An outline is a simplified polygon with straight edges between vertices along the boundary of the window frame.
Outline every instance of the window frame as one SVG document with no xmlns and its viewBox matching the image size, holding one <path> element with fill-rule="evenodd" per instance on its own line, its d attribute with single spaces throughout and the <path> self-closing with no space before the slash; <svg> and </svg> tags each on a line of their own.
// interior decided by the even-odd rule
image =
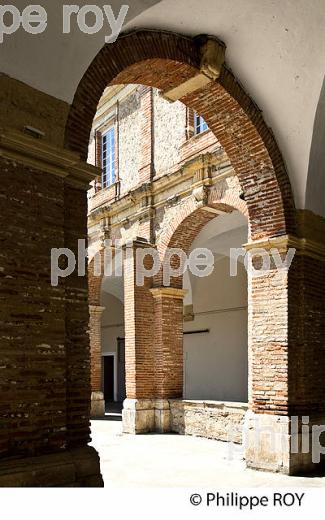
<svg viewBox="0 0 325 520">
<path fill-rule="evenodd" d="M 114 108 L 116 109 L 112 112 L 110 114 L 103 123 L 98 126 L 95 131 L 95 144 L 96 152 L 95 154 L 96 166 L 102 170 L 101 175 L 97 180 L 96 191 L 103 189 L 109 189 L 111 186 L 118 185 L 119 179 L 119 163 L 118 152 L 119 154 L 118 136 L 119 132 L 118 127 L 118 120 L 117 107 Z M 114 182 L 110 183 L 104 182 L 103 159 L 103 137 L 114 127 Z"/>
<path fill-rule="evenodd" d="M 209 129 L 208 125 L 204 119 L 201 115 L 194 111 L 194 135 L 199 135 L 209 130 Z"/>
<path fill-rule="evenodd" d="M 116 129 L 114 123 L 104 129 L 101 133 L 101 144 L 100 157 L 101 163 L 102 173 L 101 177 L 102 189 L 108 188 L 115 184 L 117 180 L 116 163 Z M 107 142 L 103 142 L 105 138 Z"/>
</svg>

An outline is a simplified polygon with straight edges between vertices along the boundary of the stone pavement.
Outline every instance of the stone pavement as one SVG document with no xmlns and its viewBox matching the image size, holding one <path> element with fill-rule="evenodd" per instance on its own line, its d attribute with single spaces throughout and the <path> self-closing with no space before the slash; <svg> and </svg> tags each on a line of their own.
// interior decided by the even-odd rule
<svg viewBox="0 0 325 520">
<path fill-rule="evenodd" d="M 94 420 L 92 424 L 92 444 L 99 452 L 101 460 L 101 468 L 106 488 L 127 487 L 190 487 L 199 488 L 264 487 L 325 487 L 325 477 L 289 477 L 284 475 L 248 470 L 237 448 L 233 454 L 233 459 L 229 461 L 229 445 L 224 442 L 189 436 L 185 436 L 174 434 L 150 434 L 133 436 L 122 433 L 122 422 L 114 420 Z"/>
</svg>

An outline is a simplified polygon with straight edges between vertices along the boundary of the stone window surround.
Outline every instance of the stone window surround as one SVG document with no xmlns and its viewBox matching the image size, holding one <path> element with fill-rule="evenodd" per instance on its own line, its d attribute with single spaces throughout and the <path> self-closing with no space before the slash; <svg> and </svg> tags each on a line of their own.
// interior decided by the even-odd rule
<svg viewBox="0 0 325 520">
<path fill-rule="evenodd" d="M 102 168 L 102 137 L 110 128 L 114 127 L 115 133 L 115 181 L 112 185 L 102 188 L 102 180 L 98 178 L 95 181 L 95 193 L 102 189 L 108 189 L 115 185 L 119 183 L 119 156 L 118 158 L 119 150 L 119 127 L 118 106 L 117 102 L 112 108 L 106 118 L 104 122 L 94 129 L 96 151 L 95 155 L 96 159 L 96 167 Z"/>
</svg>

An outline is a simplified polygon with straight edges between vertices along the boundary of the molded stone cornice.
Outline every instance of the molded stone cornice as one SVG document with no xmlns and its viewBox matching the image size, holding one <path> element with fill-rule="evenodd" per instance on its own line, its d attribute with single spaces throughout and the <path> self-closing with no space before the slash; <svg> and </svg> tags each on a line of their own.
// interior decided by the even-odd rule
<svg viewBox="0 0 325 520">
<path fill-rule="evenodd" d="M 204 185 L 212 185 L 221 178 L 229 177 L 234 175 L 234 171 L 224 153 L 218 154 L 208 152 L 192 159 L 177 169 L 153 179 L 153 181 L 136 187 L 119 199 L 105 203 L 90 211 L 88 218 L 89 220 L 89 225 L 94 225 L 104 216 L 108 216 L 112 218 L 126 211 L 127 215 L 122 217 L 122 221 L 129 219 L 133 220 L 139 217 L 149 207 L 155 208 L 167 204 L 168 197 L 162 201 L 149 204 L 143 204 L 144 199 L 148 197 L 154 197 L 180 185 L 186 181 L 192 180 L 192 185 L 176 191 L 179 198 L 187 196 L 191 194 L 194 188 L 199 188 Z M 196 176 L 197 171 L 204 169 L 205 173 Z M 217 166 L 217 171 L 211 172 L 211 168 Z M 138 204 L 141 207 L 140 211 L 134 209 Z"/>
<path fill-rule="evenodd" d="M 79 154 L 51 145 L 44 141 L 25 135 L 21 132 L 15 130 L 2 128 L 0 131 L 0 155 L 1 157 L 21 163 L 31 168 L 63 178 L 69 183 L 88 189 L 90 181 L 100 174 L 99 169 L 80 160 Z"/>
<path fill-rule="evenodd" d="M 90 314 L 101 316 L 105 309 L 105 307 L 96 305 L 89 305 L 89 308 Z"/>
<path fill-rule="evenodd" d="M 325 245 L 319 242 L 306 238 L 300 238 L 290 235 L 284 235 L 282 236 L 254 241 L 243 245 L 244 248 L 248 251 L 255 249 L 264 249 L 269 252 L 272 249 L 277 249 L 281 252 L 286 252 L 290 248 L 296 249 L 296 254 L 311 257 L 325 262 Z"/>
</svg>

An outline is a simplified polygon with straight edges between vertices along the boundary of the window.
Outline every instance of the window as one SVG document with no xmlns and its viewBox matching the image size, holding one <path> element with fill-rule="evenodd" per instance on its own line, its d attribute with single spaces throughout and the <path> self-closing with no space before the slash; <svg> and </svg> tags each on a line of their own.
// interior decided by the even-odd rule
<svg viewBox="0 0 325 520">
<path fill-rule="evenodd" d="M 116 128 L 112 127 L 103 134 L 102 135 L 102 188 L 108 187 L 115 183 L 115 129 Z"/>
<path fill-rule="evenodd" d="M 196 135 L 202 133 L 209 128 L 202 116 L 195 112 L 194 115 L 194 130 Z"/>
</svg>

